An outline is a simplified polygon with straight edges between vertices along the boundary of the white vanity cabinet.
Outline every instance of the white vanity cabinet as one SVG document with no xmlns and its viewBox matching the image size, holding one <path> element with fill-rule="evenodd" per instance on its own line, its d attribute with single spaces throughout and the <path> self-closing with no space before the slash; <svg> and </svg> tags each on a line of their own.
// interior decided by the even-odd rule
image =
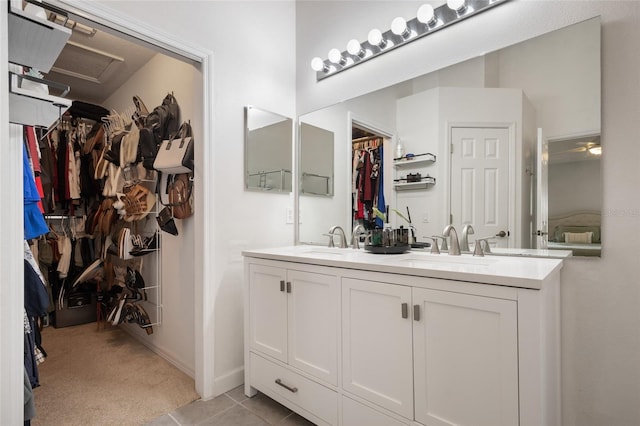
<svg viewBox="0 0 640 426">
<path fill-rule="evenodd" d="M 404 266 L 423 263 L 416 255 L 388 257 L 355 253 L 337 261 L 331 252 L 322 260 L 284 255 L 259 255 L 255 258 L 250 251 L 245 256 L 247 310 L 245 314 L 245 393 L 250 396 L 259 390 L 317 424 L 352 426 L 370 425 L 481 426 L 560 426 L 559 284 L 562 261 L 545 259 L 473 260 L 478 265 L 466 269 L 447 257 L 436 258 L 431 269 Z M 482 275 L 482 268 L 491 268 L 500 274 L 491 277 Z M 453 271 L 443 273 L 447 261 Z M 505 261 L 504 269 L 494 265 Z"/>
<path fill-rule="evenodd" d="M 506 426 L 518 424 L 518 381 L 516 301 L 363 280 L 342 278 L 342 301 L 343 389 L 409 419 L 414 419 L 426 425 L 441 425 Z"/>
<path fill-rule="evenodd" d="M 337 386 L 338 369 L 339 296 L 337 276 L 290 268 L 277 263 L 268 262 L 261 264 L 251 264 L 247 266 L 248 280 L 248 304 L 250 313 L 248 323 L 248 341 L 251 353 L 250 358 L 252 376 L 250 380 L 268 388 L 259 390 L 271 395 L 269 390 L 317 416 L 316 423 L 321 419 L 332 425 L 337 424 L 338 406 L 336 392 L 325 386 Z"/>
</svg>

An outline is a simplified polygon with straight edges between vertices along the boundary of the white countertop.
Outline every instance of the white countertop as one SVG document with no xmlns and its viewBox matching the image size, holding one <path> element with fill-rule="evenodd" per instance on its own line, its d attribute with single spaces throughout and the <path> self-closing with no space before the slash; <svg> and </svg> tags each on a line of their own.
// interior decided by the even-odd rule
<svg viewBox="0 0 640 426">
<path fill-rule="evenodd" d="M 373 254 L 363 250 L 332 248 L 319 246 L 301 245 L 265 249 L 247 250 L 242 253 L 245 257 L 249 257 L 370 271 L 465 281 L 524 288 L 540 289 L 546 279 L 562 268 L 562 259 L 536 258 L 517 256 L 488 255 L 483 257 L 475 257 L 470 254 L 464 254 L 460 256 L 453 256 L 446 254 L 434 255 L 424 251 L 410 251 L 406 253 L 389 255 Z"/>
</svg>

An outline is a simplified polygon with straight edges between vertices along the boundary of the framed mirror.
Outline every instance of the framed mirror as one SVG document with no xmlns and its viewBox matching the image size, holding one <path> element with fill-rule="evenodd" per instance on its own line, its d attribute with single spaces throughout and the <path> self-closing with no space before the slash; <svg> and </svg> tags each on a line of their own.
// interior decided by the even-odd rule
<svg viewBox="0 0 640 426">
<path fill-rule="evenodd" d="M 529 249 L 548 248 L 578 255 L 600 255 L 600 212 L 601 208 L 600 159 L 602 144 L 600 137 L 600 18 L 594 18 L 463 62 L 299 117 L 300 122 L 319 124 L 335 135 L 335 196 L 330 200 L 299 198 L 300 215 L 305 219 L 299 225 L 299 243 L 326 244 L 323 235 L 332 224 L 351 230 L 354 224 L 353 141 L 357 130 L 362 129 L 384 141 L 383 175 L 386 204 L 403 213 L 409 211 L 418 240 L 438 234 L 451 222 L 458 230 L 468 223 L 480 230 L 468 240 L 491 236 L 493 247 L 507 249 L 518 255 L 536 255 Z M 497 155 L 496 147 L 502 143 L 506 148 L 505 175 L 500 177 L 505 186 L 494 191 L 477 193 L 469 189 L 479 187 L 480 175 L 499 172 L 461 165 L 456 155 L 483 152 L 488 155 Z M 398 188 L 393 181 L 417 175 L 434 177 L 435 184 L 416 185 L 417 189 Z M 484 139 L 478 134 L 466 135 L 466 129 L 504 129 L 502 133 Z M 438 160 L 409 163 L 404 155 L 432 153 Z M 584 154 L 569 161 L 553 159 L 557 151 Z M 391 213 L 393 226 L 407 225 L 404 217 Z M 489 226 L 501 214 L 507 221 L 498 228 Z M 491 178 L 487 178 L 485 187 L 497 188 Z M 463 199 L 460 194 L 476 194 Z M 566 238 L 585 243 L 569 243 Z M 475 145 L 467 141 L 480 141 Z"/>
<path fill-rule="evenodd" d="M 251 106 L 245 106 L 245 190 L 280 192 L 288 193 L 292 191 L 292 155 L 293 123 L 292 119 L 275 113 Z"/>
<path fill-rule="evenodd" d="M 311 195 L 332 197 L 334 192 L 333 176 L 334 158 L 334 146 L 335 142 L 334 133 L 328 130 L 307 123 L 301 122 L 299 131 L 300 149 L 300 168 L 299 187 L 300 195 Z"/>
</svg>

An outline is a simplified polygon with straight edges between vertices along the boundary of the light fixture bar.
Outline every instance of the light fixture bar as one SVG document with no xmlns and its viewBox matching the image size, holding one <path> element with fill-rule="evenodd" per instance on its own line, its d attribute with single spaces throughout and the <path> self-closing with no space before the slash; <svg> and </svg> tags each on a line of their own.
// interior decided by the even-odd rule
<svg viewBox="0 0 640 426">
<path fill-rule="evenodd" d="M 392 25 L 396 31 L 388 30 L 382 33 L 380 42 L 375 36 L 373 41 L 370 33 L 369 39 L 360 43 L 361 48 L 356 55 L 348 50 L 342 51 L 340 56 L 341 60 L 337 63 L 328 59 L 314 58 L 315 63 L 313 68 L 316 72 L 316 79 L 319 81 L 371 59 L 420 38 L 506 2 L 510 0 L 470 0 L 462 1 L 458 0 L 452 3 L 458 6 L 457 10 L 452 9 L 450 5 L 445 4 L 433 9 L 433 19 L 426 23 L 421 22 L 417 17 L 406 21 L 406 31 L 398 31 L 397 27 L 403 21 L 400 17 L 395 19 Z"/>
</svg>

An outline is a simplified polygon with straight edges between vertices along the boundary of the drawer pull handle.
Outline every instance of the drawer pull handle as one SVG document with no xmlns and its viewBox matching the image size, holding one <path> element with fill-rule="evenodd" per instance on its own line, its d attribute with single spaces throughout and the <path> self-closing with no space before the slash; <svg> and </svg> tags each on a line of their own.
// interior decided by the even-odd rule
<svg viewBox="0 0 640 426">
<path fill-rule="evenodd" d="M 420 321 L 420 305 L 414 305 L 414 321 Z"/>
<path fill-rule="evenodd" d="M 291 283 L 292 282 L 288 281 L 286 283 L 286 291 L 287 293 L 291 293 L 292 291 Z"/>
<path fill-rule="evenodd" d="M 295 393 L 299 390 L 298 389 L 297 387 L 290 387 L 282 382 L 281 379 L 276 379 L 275 382 L 277 384 L 282 387 L 283 387 L 293 393 Z"/>
<path fill-rule="evenodd" d="M 282 280 L 280 282 L 280 291 L 283 292 L 285 291 L 285 282 L 286 281 Z"/>
</svg>

